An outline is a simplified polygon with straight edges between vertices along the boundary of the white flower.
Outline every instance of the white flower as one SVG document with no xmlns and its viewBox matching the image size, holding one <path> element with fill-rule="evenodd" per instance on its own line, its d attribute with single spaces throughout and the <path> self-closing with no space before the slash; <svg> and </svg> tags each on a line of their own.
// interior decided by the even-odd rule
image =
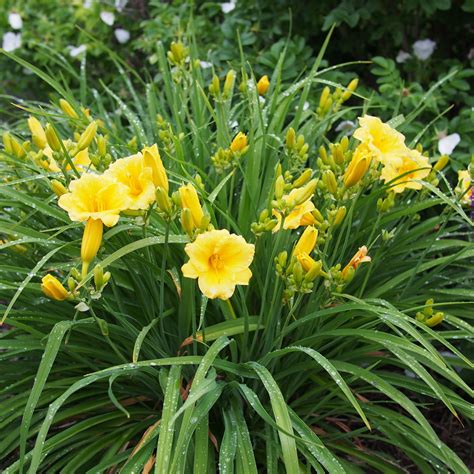
<svg viewBox="0 0 474 474">
<path fill-rule="evenodd" d="M 303 111 L 305 111 L 309 109 L 310 105 L 308 101 L 306 101 L 305 103 L 304 101 L 303 107 Z"/>
<path fill-rule="evenodd" d="M 83 3 L 83 8 L 88 9 L 90 9 L 91 8 L 93 4 L 93 0 L 84 0 Z"/>
<path fill-rule="evenodd" d="M 199 63 L 201 68 L 203 69 L 207 69 L 212 67 L 212 63 L 207 61 L 200 60 Z"/>
<path fill-rule="evenodd" d="M 221 5 L 222 12 L 225 14 L 230 12 L 235 9 L 236 5 L 236 0 L 231 0 L 231 1 L 223 3 Z"/>
<path fill-rule="evenodd" d="M 124 44 L 128 42 L 130 38 L 130 32 L 124 29 L 118 28 L 119 29 L 115 29 L 114 33 L 116 38 L 119 43 Z"/>
<path fill-rule="evenodd" d="M 356 123 L 350 120 L 344 120 L 346 121 L 341 121 L 337 126 L 335 130 L 338 132 L 344 131 L 344 135 L 351 135 L 355 129 L 356 127 Z"/>
<path fill-rule="evenodd" d="M 115 0 L 115 7 L 118 12 L 122 12 L 127 4 L 128 2 L 128 0 Z"/>
<path fill-rule="evenodd" d="M 107 11 L 101 11 L 100 16 L 101 20 L 106 24 L 109 26 L 111 26 L 113 25 L 115 21 L 115 17 L 114 13 Z"/>
<path fill-rule="evenodd" d="M 22 18 L 20 14 L 14 12 L 10 12 L 8 16 L 8 21 L 12 29 L 16 30 L 20 30 L 22 28 L 23 24 Z"/>
<path fill-rule="evenodd" d="M 433 53 L 437 43 L 429 39 L 425 39 L 423 40 L 418 40 L 412 45 L 415 56 L 419 59 L 423 61 L 427 60 Z"/>
<path fill-rule="evenodd" d="M 458 133 L 454 133 L 440 139 L 438 142 L 438 150 L 440 154 L 445 155 L 451 155 L 455 148 L 460 143 L 461 139 L 460 135 Z"/>
<path fill-rule="evenodd" d="M 21 46 L 21 33 L 6 32 L 3 36 L 2 48 L 7 52 L 11 52 L 15 50 Z"/>
<path fill-rule="evenodd" d="M 396 58 L 396 62 L 399 63 L 403 63 L 410 58 L 411 58 L 411 54 L 405 51 L 401 50 L 400 50 L 397 55 Z"/>
<path fill-rule="evenodd" d="M 70 56 L 74 58 L 79 56 L 83 54 L 87 49 L 87 46 L 83 44 L 80 45 L 76 47 L 72 46 L 69 46 L 69 52 Z"/>
</svg>

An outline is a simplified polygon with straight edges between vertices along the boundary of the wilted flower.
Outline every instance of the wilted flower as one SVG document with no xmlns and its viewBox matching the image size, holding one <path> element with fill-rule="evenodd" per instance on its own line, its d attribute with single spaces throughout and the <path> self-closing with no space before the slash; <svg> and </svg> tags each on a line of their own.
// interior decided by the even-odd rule
<svg viewBox="0 0 474 474">
<path fill-rule="evenodd" d="M 100 13 L 100 17 L 103 22 L 109 26 L 111 26 L 114 24 L 115 20 L 115 16 L 113 12 L 105 11 L 101 11 Z"/>
<path fill-rule="evenodd" d="M 433 53 L 436 46 L 436 42 L 435 42 L 430 39 L 426 39 L 422 40 L 418 40 L 412 45 L 414 54 L 417 58 L 423 61 L 427 60 Z"/>
<path fill-rule="evenodd" d="M 23 24 L 22 18 L 20 14 L 15 12 L 11 12 L 8 16 L 8 21 L 12 29 L 16 30 L 20 30 L 22 28 Z"/>
<path fill-rule="evenodd" d="M 125 186 L 129 201 L 128 209 L 135 210 L 140 210 L 148 209 L 150 205 L 155 199 L 155 185 L 153 179 L 153 170 L 145 164 L 145 160 L 142 154 L 138 154 L 117 160 L 112 163 L 103 176 L 108 176 Z"/>
<path fill-rule="evenodd" d="M 368 254 L 368 250 L 366 246 L 361 246 L 358 250 L 347 265 L 346 265 L 342 271 L 343 278 L 345 278 L 350 269 L 356 270 L 360 264 L 367 262 L 371 262 L 371 257 L 366 254 Z"/>
<path fill-rule="evenodd" d="M 460 143 L 461 139 L 460 135 L 458 133 L 454 133 L 441 138 L 438 142 L 438 150 L 440 154 L 445 155 L 451 155 L 455 148 Z"/>
<path fill-rule="evenodd" d="M 117 28 L 116 30 L 115 28 L 114 34 L 117 40 L 120 44 L 124 44 L 128 42 L 130 38 L 130 32 L 126 30 L 121 28 Z"/>
<path fill-rule="evenodd" d="M 428 158 L 422 155 L 419 151 L 415 150 L 406 149 L 404 153 L 400 155 L 397 159 L 385 165 L 382 170 L 381 175 L 381 179 L 386 183 L 391 182 L 392 190 L 396 193 L 402 193 L 406 188 L 418 190 L 422 188 L 422 184 L 413 180 L 421 180 L 429 175 L 431 168 Z"/>
<path fill-rule="evenodd" d="M 400 50 L 397 55 L 395 60 L 396 60 L 397 63 L 402 63 L 406 62 L 410 57 L 411 59 L 411 54 L 405 51 L 401 50 Z"/>
<path fill-rule="evenodd" d="M 6 32 L 3 36 L 2 48 L 7 52 L 11 52 L 21 47 L 22 42 L 21 41 L 21 33 Z"/>
<path fill-rule="evenodd" d="M 48 274 L 42 278 L 41 288 L 44 294 L 48 297 L 55 300 L 62 301 L 68 298 L 70 294 L 66 289 L 60 282 L 59 280 L 50 274 Z"/>
<path fill-rule="evenodd" d="M 198 284 L 201 291 L 205 296 L 212 299 L 217 298 L 227 300 L 233 295 L 236 285 L 248 285 L 252 273 L 249 268 L 254 256 L 254 245 L 247 243 L 243 237 L 230 233 L 226 230 L 213 230 L 199 235 L 194 242 L 186 245 L 185 250 L 190 259 L 182 268 L 183 275 L 188 278 L 198 279 Z"/>
</svg>

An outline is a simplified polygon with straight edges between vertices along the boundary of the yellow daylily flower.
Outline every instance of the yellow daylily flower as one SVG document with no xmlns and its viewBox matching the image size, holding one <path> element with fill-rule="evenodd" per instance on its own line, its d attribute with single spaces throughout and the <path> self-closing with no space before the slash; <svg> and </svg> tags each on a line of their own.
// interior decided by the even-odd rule
<svg viewBox="0 0 474 474">
<path fill-rule="evenodd" d="M 309 200 L 294 208 L 286 217 L 284 221 L 283 227 L 285 230 L 290 229 L 295 229 L 301 226 L 305 226 L 312 225 L 316 223 L 316 219 L 312 213 L 316 209 L 312 201 Z M 277 211 L 273 209 L 272 213 L 277 219 L 277 225 L 273 228 L 272 232 L 277 232 L 280 228 L 282 219 L 281 214 Z"/>
<path fill-rule="evenodd" d="M 347 265 L 346 265 L 342 271 L 343 279 L 351 269 L 356 270 L 360 264 L 367 262 L 371 262 L 371 257 L 366 254 L 368 254 L 368 250 L 366 246 L 361 246 L 358 250 Z"/>
<path fill-rule="evenodd" d="M 143 148 L 142 152 L 144 160 L 146 166 L 152 169 L 152 177 L 155 187 L 159 186 L 164 189 L 168 194 L 169 190 L 169 185 L 167 176 L 166 171 L 164 167 L 159 153 L 158 146 L 155 144 L 150 147 Z"/>
<path fill-rule="evenodd" d="M 135 155 L 120 159 L 111 164 L 104 175 L 112 178 L 126 187 L 129 200 L 129 205 L 128 209 L 133 210 L 140 210 L 148 209 L 151 203 L 155 201 L 155 186 L 153 180 L 153 173 L 152 169 L 146 165 L 143 155 L 139 153 Z"/>
<path fill-rule="evenodd" d="M 85 173 L 78 179 L 72 181 L 69 186 L 69 193 L 63 194 L 58 201 L 59 206 L 68 212 L 69 216 L 72 221 L 87 221 L 88 219 L 101 220 L 103 224 L 109 227 L 114 226 L 118 221 L 120 212 L 130 207 L 130 200 L 127 187 L 113 179 L 112 176 L 91 174 Z"/>
<path fill-rule="evenodd" d="M 41 288 L 44 294 L 48 297 L 55 300 L 62 301 L 68 298 L 70 294 L 66 289 L 60 282 L 59 280 L 50 274 L 48 274 L 42 278 Z"/>
<path fill-rule="evenodd" d="M 467 170 L 458 171 L 458 183 L 456 188 L 456 192 L 460 195 L 462 195 L 461 202 L 463 204 L 470 205 L 472 201 L 474 194 L 470 172 Z"/>
<path fill-rule="evenodd" d="M 242 152 L 245 148 L 247 145 L 247 136 L 243 132 L 239 132 L 235 137 L 231 143 L 230 148 L 232 152 Z"/>
<path fill-rule="evenodd" d="M 270 82 L 268 77 L 269 76 L 265 75 L 260 78 L 260 79 L 257 84 L 257 90 L 259 95 L 265 95 L 268 90 L 270 86 Z"/>
<path fill-rule="evenodd" d="M 411 189 L 418 190 L 422 188 L 422 184 L 413 180 L 419 180 L 423 179 L 429 175 L 431 168 L 428 158 L 422 155 L 419 151 L 415 150 L 406 149 L 404 153 L 400 155 L 398 160 L 384 166 L 381 173 L 381 178 L 385 183 L 392 182 L 392 190 L 396 193 L 400 193 L 407 189 Z M 395 178 L 400 177 L 399 180 Z"/>
<path fill-rule="evenodd" d="M 388 164 L 397 159 L 400 154 L 404 154 L 406 150 L 404 135 L 397 131 L 388 124 L 383 122 L 377 117 L 366 115 L 359 118 L 360 127 L 356 129 L 353 135 L 356 139 L 360 141 L 366 145 L 374 155 L 378 161 L 384 164 Z"/>
<path fill-rule="evenodd" d="M 296 244 L 293 250 L 293 256 L 297 257 L 301 254 L 306 254 L 309 256 L 316 246 L 318 234 L 318 230 L 313 226 L 307 226 L 304 231 L 300 238 Z"/>
<path fill-rule="evenodd" d="M 212 230 L 199 235 L 194 242 L 186 245 L 185 250 L 190 259 L 182 268 L 183 275 L 188 278 L 198 279 L 198 284 L 201 291 L 205 296 L 211 299 L 219 298 L 226 301 L 233 295 L 236 285 L 248 285 L 252 273 L 249 268 L 254 256 L 254 245 L 247 243 L 243 237 L 230 233 L 226 230 Z"/>
<path fill-rule="evenodd" d="M 196 228 L 200 227 L 204 215 L 199 199 L 197 192 L 193 185 L 189 183 L 189 184 L 181 186 L 179 189 L 179 193 L 181 201 L 181 205 L 183 209 L 189 209 L 191 213 L 192 218 L 194 225 Z"/>
</svg>

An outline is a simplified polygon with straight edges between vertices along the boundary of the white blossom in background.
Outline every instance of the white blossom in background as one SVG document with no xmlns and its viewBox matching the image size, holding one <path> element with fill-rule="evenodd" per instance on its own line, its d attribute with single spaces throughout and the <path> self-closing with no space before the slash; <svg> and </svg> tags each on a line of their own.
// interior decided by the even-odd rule
<svg viewBox="0 0 474 474">
<path fill-rule="evenodd" d="M 350 120 L 344 120 L 346 121 L 341 121 L 337 126 L 335 130 L 338 132 L 344 131 L 344 135 L 351 135 L 354 131 L 356 127 L 356 123 Z"/>
<path fill-rule="evenodd" d="M 401 50 L 400 50 L 397 55 L 396 58 L 396 62 L 399 63 L 403 63 L 410 58 L 411 58 L 411 54 L 405 51 Z"/>
<path fill-rule="evenodd" d="M 221 5 L 222 12 L 225 14 L 230 12 L 235 9 L 236 5 L 236 0 L 231 0 L 231 1 L 223 3 Z"/>
<path fill-rule="evenodd" d="M 115 0 L 115 7 L 118 12 L 122 12 L 127 4 L 128 2 L 128 0 Z"/>
<path fill-rule="evenodd" d="M 200 60 L 199 63 L 201 68 L 203 69 L 207 69 L 212 67 L 212 63 L 207 61 Z"/>
<path fill-rule="evenodd" d="M 7 52 L 11 52 L 15 50 L 21 46 L 21 33 L 7 32 L 3 35 L 2 46 L 2 48 Z"/>
<path fill-rule="evenodd" d="M 93 0 L 84 0 L 83 3 L 83 8 L 88 9 L 90 9 L 91 8 L 93 4 Z"/>
<path fill-rule="evenodd" d="M 128 42 L 130 38 L 130 32 L 124 29 L 118 28 L 116 29 L 115 29 L 114 33 L 117 40 L 120 44 L 124 44 Z"/>
<path fill-rule="evenodd" d="M 8 21 L 12 29 L 16 30 L 20 30 L 22 28 L 23 24 L 22 18 L 20 14 L 19 13 L 11 12 L 8 16 Z"/>
<path fill-rule="evenodd" d="M 109 26 L 111 26 L 113 25 L 115 21 L 115 17 L 114 13 L 107 11 L 101 11 L 100 16 L 101 20 L 106 24 Z"/>
<path fill-rule="evenodd" d="M 87 48 L 87 46 L 83 44 L 80 45 L 76 47 L 74 46 L 68 46 L 70 56 L 74 58 L 77 57 L 86 52 Z"/>
<path fill-rule="evenodd" d="M 417 58 L 423 61 L 427 60 L 433 53 L 437 43 L 429 39 L 425 39 L 423 40 L 419 40 L 412 44 L 414 54 Z"/>
<path fill-rule="evenodd" d="M 445 155 L 451 155 L 455 148 L 460 143 L 461 139 L 460 135 L 458 133 L 454 133 L 441 138 L 438 142 L 438 150 L 440 154 Z"/>
<path fill-rule="evenodd" d="M 309 109 L 310 105 L 310 104 L 307 100 L 305 103 L 304 101 L 303 107 L 303 111 L 305 111 Z"/>
</svg>

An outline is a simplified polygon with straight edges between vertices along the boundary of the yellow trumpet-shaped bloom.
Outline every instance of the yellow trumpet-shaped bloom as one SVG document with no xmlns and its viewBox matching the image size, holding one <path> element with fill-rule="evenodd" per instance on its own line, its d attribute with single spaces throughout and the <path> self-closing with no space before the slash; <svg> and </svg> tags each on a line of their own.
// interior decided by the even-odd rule
<svg viewBox="0 0 474 474">
<path fill-rule="evenodd" d="M 265 75 L 260 78 L 260 79 L 257 84 L 257 88 L 258 94 L 262 96 L 266 94 L 270 86 L 270 82 L 268 77 L 269 76 Z"/>
<path fill-rule="evenodd" d="M 365 115 L 359 119 L 360 127 L 354 132 L 353 137 L 365 144 L 374 155 L 378 161 L 384 164 L 390 164 L 393 160 L 397 161 L 398 156 L 405 153 L 406 149 L 404 135 L 394 129 L 388 124 L 383 122 L 377 117 Z"/>
<path fill-rule="evenodd" d="M 182 266 L 183 275 L 188 278 L 198 279 L 198 284 L 201 291 L 206 297 L 213 299 L 218 298 L 226 301 L 233 295 L 236 285 L 248 285 L 252 273 L 249 268 L 254 256 L 254 245 L 247 243 L 243 237 L 230 233 L 226 230 L 213 230 L 199 235 L 194 242 L 186 245 L 185 250 L 190 260 Z"/>
<path fill-rule="evenodd" d="M 371 261 L 371 257 L 366 254 L 368 254 L 368 250 L 366 246 L 361 246 L 358 250 L 347 265 L 346 265 L 342 271 L 342 275 L 344 278 L 351 268 L 354 270 L 356 270 L 360 264 Z"/>
<path fill-rule="evenodd" d="M 300 238 L 296 244 L 293 251 L 293 256 L 297 257 L 301 254 L 305 254 L 310 255 L 314 249 L 316 245 L 318 234 L 318 230 L 313 226 L 307 226 L 304 231 Z"/>
<path fill-rule="evenodd" d="M 372 154 L 369 148 L 365 143 L 361 143 L 355 150 L 352 158 L 345 172 L 344 177 L 344 187 L 349 188 L 357 184 L 364 176 L 370 166 Z"/>
<path fill-rule="evenodd" d="M 419 151 L 415 150 L 406 149 L 404 153 L 400 155 L 398 160 L 384 166 L 381 173 L 381 179 L 386 183 L 392 182 L 392 190 L 396 193 L 400 193 L 407 189 L 411 189 L 418 190 L 422 188 L 422 184 L 413 180 L 419 180 L 423 179 L 429 175 L 431 168 L 428 158 L 422 155 Z"/>
<path fill-rule="evenodd" d="M 283 229 L 295 229 L 301 226 L 305 226 L 312 225 L 316 223 L 316 219 L 312 213 L 316 209 L 312 201 L 309 200 L 294 208 L 286 217 L 283 224 Z M 273 232 L 277 232 L 280 228 L 282 219 L 281 215 L 277 210 L 273 210 L 272 214 L 277 218 L 277 225 L 274 227 Z"/>
<path fill-rule="evenodd" d="M 181 201 L 181 205 L 183 209 L 189 209 L 191 213 L 192 218 L 194 225 L 196 228 L 200 227 L 204 214 L 201 206 L 197 192 L 193 185 L 189 183 L 189 184 L 181 186 L 179 189 L 179 193 Z"/>
<path fill-rule="evenodd" d="M 247 145 L 247 136 L 243 132 L 239 132 L 235 137 L 231 143 L 230 148 L 232 152 L 242 152 L 245 148 Z"/>
<path fill-rule="evenodd" d="M 48 274 L 42 278 L 41 288 L 44 294 L 48 297 L 55 300 L 62 301 L 68 298 L 70 294 L 66 289 L 60 282 L 59 280 L 50 274 Z"/>
<path fill-rule="evenodd" d="M 130 200 L 127 187 L 113 179 L 112 177 L 104 175 L 98 175 L 85 173 L 78 179 L 71 182 L 69 186 L 70 192 L 62 195 L 58 201 L 59 206 L 67 211 L 72 221 L 87 221 L 88 219 L 101 220 L 105 226 L 111 227 L 116 224 L 119 218 L 120 212 L 130 207 Z"/>
<path fill-rule="evenodd" d="M 42 149 L 47 146 L 47 140 L 45 131 L 42 126 L 38 119 L 32 116 L 30 116 L 27 122 L 32 135 L 32 139 L 35 145 Z"/>
<path fill-rule="evenodd" d="M 135 210 L 140 210 L 148 209 L 151 203 L 155 201 L 155 186 L 153 180 L 153 171 L 151 167 L 146 166 L 145 160 L 142 154 L 140 153 L 120 159 L 111 164 L 107 171 L 104 174 L 114 179 L 126 187 L 129 200 L 129 204 L 128 209 Z"/>
<path fill-rule="evenodd" d="M 146 166 L 152 169 L 152 177 L 155 187 L 159 186 L 164 189 L 168 194 L 169 190 L 169 185 L 167 176 L 166 171 L 164 167 L 159 153 L 158 146 L 155 144 L 150 147 L 145 147 L 142 151 L 143 156 L 145 165 Z"/>
</svg>

